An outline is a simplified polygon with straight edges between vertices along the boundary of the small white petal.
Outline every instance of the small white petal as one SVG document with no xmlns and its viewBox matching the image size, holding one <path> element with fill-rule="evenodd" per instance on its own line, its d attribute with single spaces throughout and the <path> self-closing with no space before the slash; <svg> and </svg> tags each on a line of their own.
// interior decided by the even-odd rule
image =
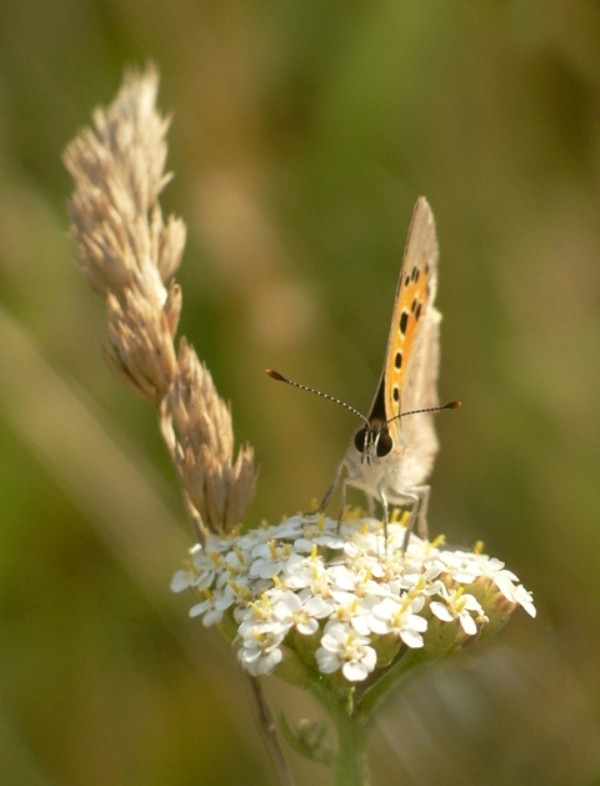
<svg viewBox="0 0 600 786">
<path fill-rule="evenodd" d="M 413 630 L 402 630 L 400 633 L 400 637 L 405 645 L 411 648 L 419 648 L 423 647 L 424 643 L 423 637 L 418 633 Z"/>
<path fill-rule="evenodd" d="M 477 626 L 475 621 L 471 615 L 466 613 L 460 615 L 459 619 L 462 627 L 465 633 L 469 635 L 475 635 L 477 632 Z"/>
<path fill-rule="evenodd" d="M 454 618 L 453 616 L 445 605 L 437 601 L 432 601 L 430 605 L 430 610 L 436 617 L 442 621 L 447 622 L 451 622 Z"/>
</svg>

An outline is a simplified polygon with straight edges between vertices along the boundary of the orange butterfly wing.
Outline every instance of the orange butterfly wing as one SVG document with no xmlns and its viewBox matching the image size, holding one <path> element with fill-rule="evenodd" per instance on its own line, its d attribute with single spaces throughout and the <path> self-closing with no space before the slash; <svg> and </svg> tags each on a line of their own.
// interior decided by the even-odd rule
<svg viewBox="0 0 600 786">
<path fill-rule="evenodd" d="M 369 419 L 389 420 L 406 410 L 435 406 L 437 402 L 437 395 L 425 389 L 432 375 L 434 388 L 437 375 L 438 356 L 437 345 L 437 324 L 440 315 L 432 306 L 437 288 L 437 270 L 439 254 L 433 214 L 425 197 L 420 197 L 416 203 L 408 233 L 403 260 L 395 295 L 393 314 L 381 378 L 369 415 Z"/>
</svg>

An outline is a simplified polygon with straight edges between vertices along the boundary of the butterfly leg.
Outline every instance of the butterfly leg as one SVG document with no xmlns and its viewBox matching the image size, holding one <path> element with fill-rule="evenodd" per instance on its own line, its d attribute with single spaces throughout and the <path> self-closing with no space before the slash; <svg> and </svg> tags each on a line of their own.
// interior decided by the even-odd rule
<svg viewBox="0 0 600 786">
<path fill-rule="evenodd" d="M 381 504 L 383 513 L 384 533 L 384 548 L 387 550 L 388 526 L 389 524 L 389 514 L 388 501 L 386 496 L 384 492 L 380 488 L 379 493 L 379 497 Z"/>
<path fill-rule="evenodd" d="M 340 511 L 337 524 L 337 532 L 339 533 L 341 525 L 342 518 L 346 507 L 346 493 L 348 482 L 347 476 L 342 482 L 341 486 L 340 499 Z M 338 473 L 338 479 L 341 471 L 340 469 Z M 343 468 L 343 463 L 339 466 Z"/>
<path fill-rule="evenodd" d="M 418 499 L 417 508 L 415 512 L 415 522 L 417 525 L 417 530 L 420 537 L 425 540 L 429 538 L 427 517 L 430 493 L 430 486 L 426 485 L 422 485 L 413 489 Z"/>
<path fill-rule="evenodd" d="M 340 481 L 341 474 L 344 466 L 344 462 L 340 462 L 333 480 L 321 501 L 318 505 L 316 509 L 305 514 L 306 515 L 315 515 L 323 512 L 327 506 Z M 342 487 L 342 513 L 345 503 L 345 481 Z"/>
<path fill-rule="evenodd" d="M 406 530 L 403 542 L 402 549 L 405 553 L 411 534 L 416 526 L 419 536 L 424 540 L 428 539 L 428 533 L 427 514 L 429 501 L 430 489 L 429 485 L 415 486 L 410 493 L 406 493 L 406 497 L 412 501 L 412 508 L 410 516 L 406 526 Z"/>
</svg>

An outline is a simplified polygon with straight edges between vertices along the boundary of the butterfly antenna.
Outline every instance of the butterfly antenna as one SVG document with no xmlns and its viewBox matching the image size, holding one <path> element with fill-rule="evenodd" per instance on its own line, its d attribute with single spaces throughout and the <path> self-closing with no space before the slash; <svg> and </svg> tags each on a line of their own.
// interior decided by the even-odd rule
<svg viewBox="0 0 600 786">
<path fill-rule="evenodd" d="M 369 421 L 367 417 L 355 408 L 338 398 L 306 385 L 294 381 L 285 377 L 278 372 L 267 368 L 266 373 L 272 379 L 283 382 L 300 389 L 317 395 L 343 407 L 351 412 L 361 419 L 368 427 Z"/>
<path fill-rule="evenodd" d="M 402 412 L 385 422 L 389 423 L 394 420 L 405 416 L 423 413 L 437 413 L 446 410 L 456 409 L 462 407 L 462 402 L 459 400 L 455 400 L 443 405 L 434 407 L 411 410 Z"/>
</svg>

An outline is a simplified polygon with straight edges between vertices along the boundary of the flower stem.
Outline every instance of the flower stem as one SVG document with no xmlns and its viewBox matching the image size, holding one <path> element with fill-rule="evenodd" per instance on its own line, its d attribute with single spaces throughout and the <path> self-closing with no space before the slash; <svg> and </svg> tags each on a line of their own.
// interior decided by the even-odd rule
<svg viewBox="0 0 600 786">
<path fill-rule="evenodd" d="M 336 786 L 369 786 L 369 773 L 366 756 L 366 752 L 369 734 L 364 725 L 358 721 L 356 717 L 351 717 L 342 710 L 332 715 L 336 725 L 338 740 L 338 752 L 334 767 L 335 781 Z"/>
</svg>

